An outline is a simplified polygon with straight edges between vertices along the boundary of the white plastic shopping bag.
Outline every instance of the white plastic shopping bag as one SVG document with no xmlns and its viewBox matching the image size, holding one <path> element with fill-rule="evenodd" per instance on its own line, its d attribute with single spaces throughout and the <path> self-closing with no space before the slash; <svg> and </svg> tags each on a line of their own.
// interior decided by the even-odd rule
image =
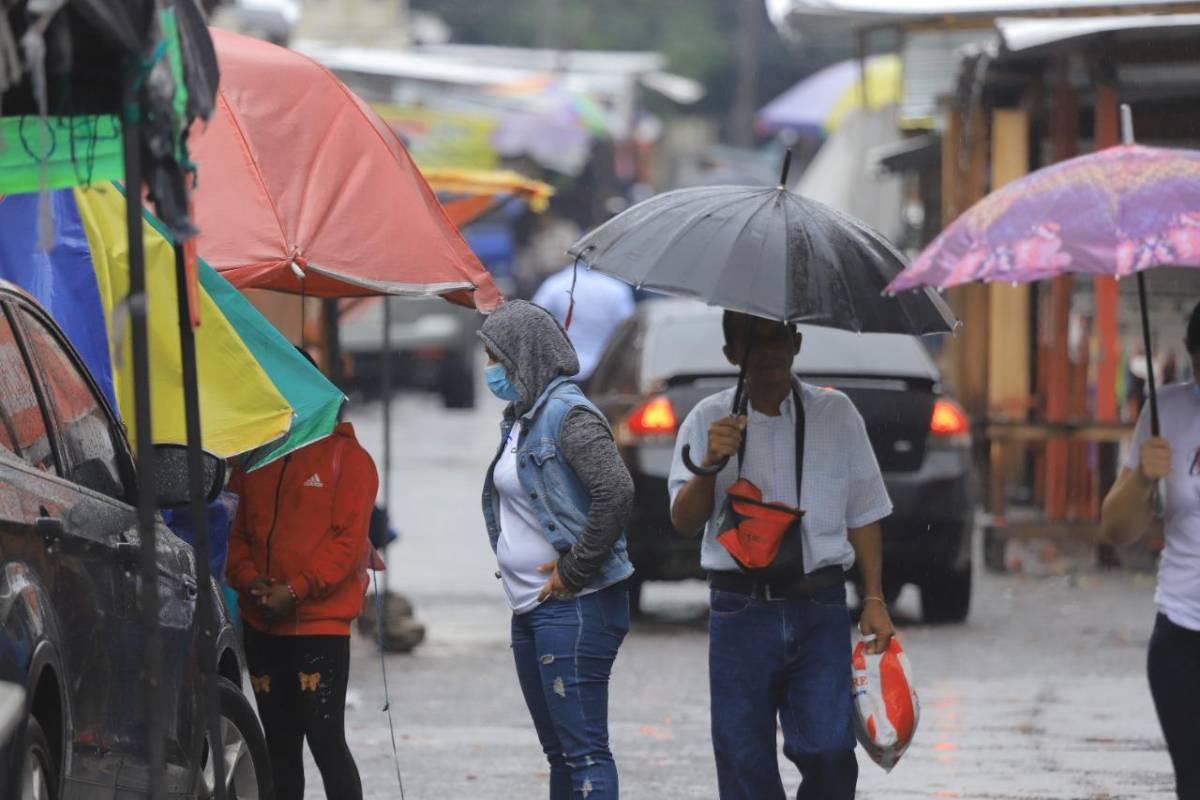
<svg viewBox="0 0 1200 800">
<path fill-rule="evenodd" d="M 857 644 L 852 655 L 855 730 L 858 741 L 876 763 L 890 773 L 911 742 L 917 727 L 919 716 L 919 700 L 913 683 L 911 665 L 897 638 L 893 637 L 888 648 L 883 654 L 874 655 L 866 653 L 864 641 Z"/>
</svg>

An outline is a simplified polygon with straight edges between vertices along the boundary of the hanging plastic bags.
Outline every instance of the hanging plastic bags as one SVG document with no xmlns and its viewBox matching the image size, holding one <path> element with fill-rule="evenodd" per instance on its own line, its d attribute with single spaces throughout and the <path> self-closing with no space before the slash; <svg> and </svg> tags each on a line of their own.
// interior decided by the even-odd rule
<svg viewBox="0 0 1200 800">
<path fill-rule="evenodd" d="M 897 638 L 893 637 L 888 648 L 883 654 L 873 655 L 866 652 L 865 643 L 860 641 L 855 648 L 852 655 L 855 733 L 860 744 L 873 760 L 887 771 L 891 771 L 910 744 L 917 728 L 920 710 L 918 697 L 913 683 L 910 663 Z"/>
</svg>

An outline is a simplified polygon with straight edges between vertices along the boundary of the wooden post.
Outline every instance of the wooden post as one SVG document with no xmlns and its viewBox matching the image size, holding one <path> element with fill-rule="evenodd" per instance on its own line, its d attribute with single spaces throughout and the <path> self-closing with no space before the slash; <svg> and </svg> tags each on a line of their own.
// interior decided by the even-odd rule
<svg viewBox="0 0 1200 800">
<path fill-rule="evenodd" d="M 1047 368 L 1046 415 L 1049 422 L 1066 422 L 1070 406 L 1070 369 L 1068 343 L 1072 288 L 1071 276 L 1054 278 L 1051 284 L 1050 301 L 1041 330 L 1050 355 Z M 1075 156 L 1078 149 L 1078 95 L 1068 81 L 1066 61 L 1060 63 L 1052 93 L 1052 109 L 1050 117 L 1052 153 L 1055 163 Z M 1064 439 L 1057 437 L 1047 441 L 1045 472 L 1046 483 L 1045 506 L 1047 516 L 1054 521 L 1064 519 L 1067 513 L 1069 476 L 1069 446 Z"/>
<path fill-rule="evenodd" d="M 1096 315 L 1096 332 L 1098 340 L 1100 357 L 1096 381 L 1096 394 L 1095 415 L 1099 422 L 1115 422 L 1118 418 L 1118 399 L 1116 395 L 1116 386 L 1119 354 L 1118 327 L 1119 294 L 1115 278 L 1097 277 L 1094 284 Z M 1113 83 L 1101 83 L 1095 89 L 1095 146 L 1097 150 L 1113 146 L 1119 143 L 1119 115 L 1117 91 Z"/>
<path fill-rule="evenodd" d="M 980 284 L 969 284 L 949 291 L 949 301 L 960 318 L 969 321 L 947 345 L 948 374 L 957 396 L 969 413 L 977 419 L 985 419 L 987 412 L 989 313 L 988 287 Z M 957 109 L 948 109 L 942 156 L 943 220 L 947 225 L 984 195 L 988 148 L 986 118 L 980 109 L 972 110 L 969 131 L 964 130 L 965 114 Z"/>
<path fill-rule="evenodd" d="M 1030 287 L 1026 284 L 1011 285 L 994 283 L 987 286 L 989 297 L 989 342 L 987 386 L 989 416 L 1024 420 L 1027 414 L 1030 394 Z M 998 109 L 993 112 L 991 129 L 992 191 L 1028 173 L 1029 162 L 1029 119 L 1025 109 Z M 1003 516 L 1006 504 L 1005 487 L 1013 472 L 1015 445 L 993 442 L 989 446 L 989 512 Z"/>
<path fill-rule="evenodd" d="M 1094 330 L 1099 358 L 1095 389 L 1095 417 L 1098 422 L 1116 423 L 1119 418 L 1119 400 L 1116 390 L 1119 366 L 1120 348 L 1118 335 L 1119 293 L 1116 278 L 1097 277 L 1094 283 L 1095 305 L 1095 321 Z M 1117 145 L 1120 141 L 1119 105 L 1114 62 L 1102 54 L 1095 73 L 1094 139 L 1097 150 Z M 1117 448 L 1111 445 L 1102 445 L 1098 468 L 1092 475 L 1092 496 L 1089 511 L 1090 518 L 1098 519 L 1100 499 L 1116 479 Z"/>
</svg>

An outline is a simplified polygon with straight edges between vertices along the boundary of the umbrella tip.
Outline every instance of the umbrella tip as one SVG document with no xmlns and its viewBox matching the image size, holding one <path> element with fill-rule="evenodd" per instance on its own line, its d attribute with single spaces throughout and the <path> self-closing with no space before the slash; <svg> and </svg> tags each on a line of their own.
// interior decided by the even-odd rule
<svg viewBox="0 0 1200 800">
<path fill-rule="evenodd" d="M 1123 144 L 1128 145 L 1132 145 L 1135 143 L 1131 108 L 1128 102 L 1120 105 L 1120 110 L 1122 133 Z"/>
<path fill-rule="evenodd" d="M 786 150 L 781 173 L 780 181 L 777 188 L 780 190 L 786 190 L 789 171 L 792 158 L 792 147 L 788 147 Z"/>
</svg>

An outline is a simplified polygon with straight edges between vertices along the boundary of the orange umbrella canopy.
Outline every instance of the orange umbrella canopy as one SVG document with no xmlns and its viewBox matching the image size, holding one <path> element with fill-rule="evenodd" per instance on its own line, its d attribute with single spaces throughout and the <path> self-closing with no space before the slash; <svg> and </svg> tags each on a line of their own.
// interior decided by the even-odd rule
<svg viewBox="0 0 1200 800">
<path fill-rule="evenodd" d="M 390 294 L 415 297 L 438 295 L 488 312 L 502 301 L 499 291 L 446 214 L 394 131 L 326 68 L 293 51 L 230 32 L 211 29 L 221 73 L 216 109 L 208 126 L 194 130 L 189 144 L 199 172 L 194 198 L 199 254 L 238 288 L 258 288 L 313 296 L 338 297 Z"/>
</svg>

